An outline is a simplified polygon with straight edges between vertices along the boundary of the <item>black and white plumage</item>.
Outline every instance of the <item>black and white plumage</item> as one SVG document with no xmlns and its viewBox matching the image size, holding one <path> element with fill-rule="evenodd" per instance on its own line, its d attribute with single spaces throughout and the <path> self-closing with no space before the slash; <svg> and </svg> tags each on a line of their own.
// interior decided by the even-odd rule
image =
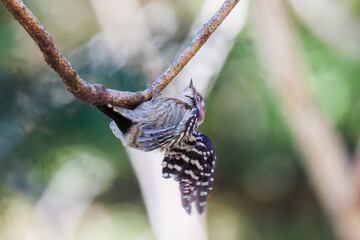
<svg viewBox="0 0 360 240">
<path fill-rule="evenodd" d="M 162 164 L 164 178 L 172 178 L 179 183 L 182 200 L 182 205 L 190 215 L 193 202 L 200 213 L 203 213 L 206 205 L 208 195 L 212 188 L 214 177 L 215 162 L 216 158 L 214 148 L 209 137 L 204 134 L 197 132 L 198 126 L 204 121 L 205 113 L 205 103 L 200 93 L 196 91 L 191 81 L 190 84 L 178 98 L 156 98 L 141 104 L 133 110 L 129 110 L 121 112 L 109 105 L 95 106 L 112 119 L 110 127 L 115 135 L 122 141 L 124 145 L 146 151 L 161 150 L 166 152 Z"/>
<path fill-rule="evenodd" d="M 215 155 L 214 148 L 209 137 L 202 133 L 196 132 L 184 141 L 176 144 L 166 151 L 164 159 L 162 163 L 163 169 L 162 173 L 164 178 L 168 178 L 172 177 L 180 184 L 180 188 L 182 199 L 182 205 L 189 214 L 191 213 L 191 205 L 194 201 L 199 212 L 203 213 L 206 205 L 208 194 L 212 189 L 214 178 L 214 173 L 216 157 Z"/>
</svg>

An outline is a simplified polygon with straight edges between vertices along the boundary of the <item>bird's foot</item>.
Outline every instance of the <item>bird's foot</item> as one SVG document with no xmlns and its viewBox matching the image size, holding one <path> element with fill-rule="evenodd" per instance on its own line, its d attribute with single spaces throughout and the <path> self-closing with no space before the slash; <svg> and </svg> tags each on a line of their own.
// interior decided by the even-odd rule
<svg viewBox="0 0 360 240">
<path fill-rule="evenodd" d="M 152 96 L 151 101 L 154 101 L 157 97 L 161 95 L 160 90 L 160 85 L 158 82 L 155 90 L 153 89 L 151 89 Z"/>
</svg>

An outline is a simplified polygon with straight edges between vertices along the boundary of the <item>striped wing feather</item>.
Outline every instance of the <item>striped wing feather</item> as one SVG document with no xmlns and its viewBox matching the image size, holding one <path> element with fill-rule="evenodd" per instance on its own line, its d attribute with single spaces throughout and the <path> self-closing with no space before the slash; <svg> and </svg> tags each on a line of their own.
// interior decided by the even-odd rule
<svg viewBox="0 0 360 240">
<path fill-rule="evenodd" d="M 209 138 L 204 134 L 195 132 L 192 136 L 184 141 L 174 145 L 166 151 L 164 159 L 162 164 L 163 168 L 163 177 L 167 179 L 171 177 L 178 181 L 182 199 L 182 204 L 189 215 L 191 212 L 193 202 L 194 203 L 199 213 L 204 213 L 208 195 L 212 188 L 214 177 L 215 162 L 216 158 L 214 148 Z"/>
<path fill-rule="evenodd" d="M 187 137 L 193 133 L 196 129 L 197 125 L 197 121 L 199 117 L 199 112 L 198 108 L 194 108 L 191 112 L 186 113 L 180 123 L 177 125 L 159 129 L 152 129 L 144 130 L 141 138 L 137 139 L 139 145 L 142 149 L 146 151 L 150 151 L 161 148 L 169 147 L 175 143 L 183 141 Z"/>
</svg>

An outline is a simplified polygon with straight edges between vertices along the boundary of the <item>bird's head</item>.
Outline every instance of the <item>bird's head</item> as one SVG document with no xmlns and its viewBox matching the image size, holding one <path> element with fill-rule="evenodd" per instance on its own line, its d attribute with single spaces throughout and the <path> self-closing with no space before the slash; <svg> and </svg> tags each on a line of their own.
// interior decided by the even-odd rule
<svg viewBox="0 0 360 240">
<path fill-rule="evenodd" d="M 181 100 L 185 102 L 192 108 L 197 107 L 199 110 L 200 116 L 198 121 L 198 125 L 199 125 L 204 121 L 206 109 L 205 106 L 205 102 L 201 94 L 197 91 L 193 85 L 193 82 L 192 79 L 189 85 L 183 92 L 179 98 Z"/>
</svg>

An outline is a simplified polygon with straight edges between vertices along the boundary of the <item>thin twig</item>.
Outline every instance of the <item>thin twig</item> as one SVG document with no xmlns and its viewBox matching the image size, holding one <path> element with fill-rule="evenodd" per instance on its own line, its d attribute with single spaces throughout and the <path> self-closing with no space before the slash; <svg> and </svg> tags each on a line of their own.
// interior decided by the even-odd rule
<svg viewBox="0 0 360 240">
<path fill-rule="evenodd" d="M 155 92 L 161 92 L 184 67 L 204 44 L 240 0 L 226 0 L 220 8 L 215 14 L 200 30 L 195 37 L 190 43 L 176 58 L 166 71 L 152 84 L 146 90 L 135 92 L 119 91 L 111 89 L 107 89 L 99 84 L 91 84 L 82 79 L 66 58 L 64 57 L 56 46 L 53 39 L 37 19 L 21 0 L 0 0 L 14 17 L 24 28 L 37 44 L 44 56 L 45 60 L 49 66 L 53 68 L 63 81 L 68 91 L 81 100 L 85 102 L 96 104 L 105 104 L 107 103 L 124 108 L 133 108 L 139 104 L 151 98 Z"/>
</svg>

